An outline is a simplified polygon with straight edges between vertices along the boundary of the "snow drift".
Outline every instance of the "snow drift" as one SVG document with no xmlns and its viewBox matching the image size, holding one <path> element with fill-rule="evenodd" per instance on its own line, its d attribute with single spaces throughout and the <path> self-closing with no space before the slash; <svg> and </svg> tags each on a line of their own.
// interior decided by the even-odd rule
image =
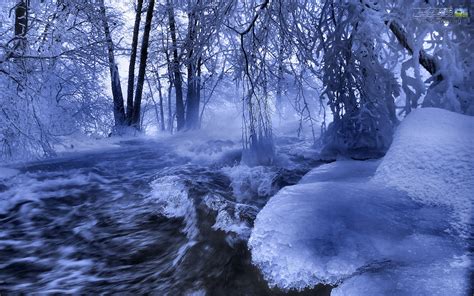
<svg viewBox="0 0 474 296">
<path fill-rule="evenodd" d="M 285 289 L 302 289 L 322 283 L 334 286 L 333 295 L 465 295 L 468 288 L 469 260 L 464 230 L 469 228 L 468 214 L 471 208 L 474 189 L 472 185 L 473 159 L 469 154 L 474 147 L 471 133 L 474 129 L 474 118 L 436 109 L 423 109 L 413 112 L 398 129 L 391 147 L 378 167 L 378 161 L 340 161 L 317 168 L 304 177 L 298 185 L 286 187 L 273 197 L 258 215 L 249 242 L 253 263 L 259 267 L 269 284 Z"/>
<path fill-rule="evenodd" d="M 400 126 L 396 134 L 391 148 L 378 168 L 374 178 L 375 182 L 395 188 L 405 192 L 412 198 L 421 202 L 434 205 L 446 206 L 450 209 L 454 219 L 453 223 L 457 223 L 462 232 L 466 232 L 468 224 L 472 214 L 472 205 L 474 193 L 474 118 L 435 108 L 424 108 L 407 117 Z"/>
</svg>

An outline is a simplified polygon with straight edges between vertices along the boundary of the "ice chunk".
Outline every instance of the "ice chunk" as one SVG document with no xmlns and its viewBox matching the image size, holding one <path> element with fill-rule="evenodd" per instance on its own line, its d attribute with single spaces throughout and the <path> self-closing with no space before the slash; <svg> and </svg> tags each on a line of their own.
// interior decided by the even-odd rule
<svg viewBox="0 0 474 296">
<path fill-rule="evenodd" d="M 187 190 L 183 184 L 178 176 L 165 176 L 157 179 L 152 182 L 152 189 L 150 198 L 151 198 L 157 201 L 160 207 L 160 212 L 168 217 L 174 217 L 181 218 L 185 217 L 188 212 L 189 208 L 194 208 L 191 201 L 188 197 Z"/>
<path fill-rule="evenodd" d="M 464 251 L 461 244 L 443 231 L 449 227 L 443 221 L 445 213 L 440 209 L 421 206 L 397 191 L 377 187 L 367 183 L 322 182 L 318 183 L 297 185 L 285 188 L 271 200 L 258 215 L 249 242 L 252 253 L 252 260 L 263 272 L 266 279 L 271 285 L 286 289 L 301 289 L 323 283 L 336 285 L 360 273 L 377 273 L 378 269 L 391 270 L 400 266 L 406 269 L 396 272 L 401 282 L 434 265 L 439 266 L 448 266 L 454 256 L 462 256 Z M 466 272 L 465 268 L 450 268 L 441 278 L 452 276 L 461 289 L 445 290 L 450 295 L 461 295 L 466 284 L 459 275 Z M 425 274 L 425 286 L 420 286 L 418 291 L 430 292 L 439 288 L 437 274 Z"/>
<path fill-rule="evenodd" d="M 435 262 L 432 264 L 427 264 L 414 269 L 414 266 L 398 266 L 392 269 L 387 268 L 380 272 L 368 272 L 348 279 L 332 291 L 331 296 L 355 296 L 378 295 L 417 295 L 434 296 L 457 295 L 467 295 L 465 281 L 459 280 L 467 277 L 466 269 L 460 268 L 450 268 L 450 265 L 444 265 L 444 262 Z"/>
<path fill-rule="evenodd" d="M 215 224 L 211 227 L 216 230 L 221 230 L 227 232 L 232 232 L 244 238 L 249 237 L 250 233 L 250 228 L 248 224 L 234 216 L 227 211 L 223 210 L 218 212 Z"/>
</svg>

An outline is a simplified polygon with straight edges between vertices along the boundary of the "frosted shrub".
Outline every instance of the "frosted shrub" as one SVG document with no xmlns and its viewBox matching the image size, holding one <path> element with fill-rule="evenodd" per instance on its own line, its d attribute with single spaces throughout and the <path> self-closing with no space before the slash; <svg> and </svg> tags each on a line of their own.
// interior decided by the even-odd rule
<svg viewBox="0 0 474 296">
<path fill-rule="evenodd" d="M 430 36 L 434 45 L 434 57 L 436 58 L 438 71 L 439 75 L 437 81 L 434 77 L 429 80 L 433 81 L 423 101 L 423 106 L 428 107 L 440 107 L 452 111 L 469 115 L 474 115 L 474 84 L 472 83 L 474 79 L 474 54 L 472 50 L 474 43 L 472 34 L 472 30 L 468 29 L 466 25 L 459 24 L 448 27 L 436 28 L 436 33 L 432 33 Z"/>
<path fill-rule="evenodd" d="M 332 159 L 341 154 L 356 158 L 381 157 L 391 144 L 393 129 L 396 122 L 394 98 L 399 95 L 399 86 L 393 74 L 381 65 L 379 53 L 380 49 L 372 26 L 377 25 L 376 20 L 367 17 L 362 8 L 356 5 L 341 6 L 336 17 L 338 20 L 328 27 L 328 39 L 323 58 L 323 82 L 326 87 L 322 95 L 327 100 L 334 117 L 323 138 L 324 147 L 321 154 L 323 158 Z"/>
<path fill-rule="evenodd" d="M 102 62 L 103 57 L 102 38 L 94 17 L 96 10 L 94 3 L 75 0 L 65 1 L 27 1 L 30 18 L 17 16 L 12 8 L 19 1 L 10 1 L 2 2 L 2 9 L 0 13 L 0 29 L 4 32 L 0 37 L 0 129 L 0 160 L 25 159 L 54 155 L 54 145 L 60 141 L 60 137 L 77 133 L 105 135 L 110 132 L 111 124 L 110 117 L 111 109 L 102 84 L 104 80 Z M 24 21 L 28 24 L 22 32 L 17 32 L 15 22 Z"/>
</svg>

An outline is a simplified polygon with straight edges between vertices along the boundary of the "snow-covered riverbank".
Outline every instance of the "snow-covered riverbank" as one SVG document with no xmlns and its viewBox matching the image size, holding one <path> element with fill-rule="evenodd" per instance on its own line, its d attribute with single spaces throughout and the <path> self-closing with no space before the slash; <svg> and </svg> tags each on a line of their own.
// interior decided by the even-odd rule
<svg viewBox="0 0 474 296">
<path fill-rule="evenodd" d="M 334 285 L 333 295 L 465 295 L 469 289 L 470 255 L 467 249 L 472 223 L 472 207 L 474 188 L 474 159 L 471 154 L 474 149 L 474 119 L 469 117 L 438 109 L 415 110 L 399 127 L 390 150 L 381 161 L 339 161 L 316 168 L 305 176 L 299 184 L 285 188 L 273 197 L 258 215 L 249 242 L 253 263 L 257 265 L 270 285 L 285 289 L 302 289 L 315 286 L 320 283 Z"/>
</svg>

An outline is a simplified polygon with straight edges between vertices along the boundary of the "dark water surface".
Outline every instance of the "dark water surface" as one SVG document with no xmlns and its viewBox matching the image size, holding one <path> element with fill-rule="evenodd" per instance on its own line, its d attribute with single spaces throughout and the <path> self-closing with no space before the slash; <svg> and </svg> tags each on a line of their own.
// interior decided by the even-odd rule
<svg viewBox="0 0 474 296">
<path fill-rule="evenodd" d="M 251 227 L 256 214 L 269 197 L 256 194 L 245 202 L 239 201 L 232 190 L 231 181 L 221 168 L 236 160 L 234 153 L 211 165 L 199 165 L 182 156 L 174 155 L 172 147 L 155 142 L 131 141 L 122 143 L 120 148 L 88 153 L 78 153 L 65 157 L 23 165 L 20 174 L 12 178 L 0 181 L 0 294 L 21 293 L 76 293 L 85 294 L 132 293 L 160 295 L 280 295 L 295 294 L 269 289 L 259 273 L 251 264 L 245 236 L 226 232 L 215 228 L 216 217 L 223 208 L 230 213 L 239 212 L 242 223 Z M 290 169 L 270 168 L 272 185 L 275 190 L 282 186 L 294 183 L 315 163 L 305 159 L 296 159 L 300 164 Z M 158 195 L 173 195 L 177 185 L 178 181 L 186 193 L 192 208 L 182 215 L 172 215 L 163 210 L 163 203 L 151 197 Z M 209 200 L 218 196 L 221 208 L 209 207 Z M 309 291 L 300 294 L 325 295 L 329 290 Z M 160 180 L 173 182 L 162 185 Z"/>
</svg>

